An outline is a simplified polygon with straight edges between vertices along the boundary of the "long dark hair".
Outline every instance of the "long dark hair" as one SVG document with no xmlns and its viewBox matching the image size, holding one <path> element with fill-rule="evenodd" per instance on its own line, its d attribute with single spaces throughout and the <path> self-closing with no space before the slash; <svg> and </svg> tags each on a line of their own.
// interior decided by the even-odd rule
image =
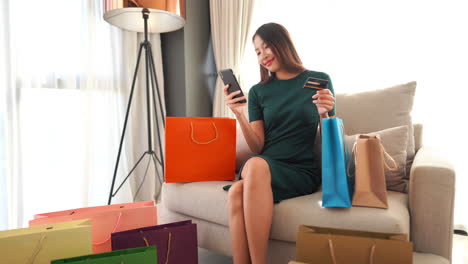
<svg viewBox="0 0 468 264">
<path fill-rule="evenodd" d="M 259 36 L 264 42 L 272 51 L 282 67 L 287 71 L 293 73 L 299 73 L 305 70 L 299 57 L 289 34 L 285 27 L 279 24 L 275 23 L 267 23 L 258 28 L 253 36 L 252 42 L 256 36 Z M 272 80 L 275 76 L 275 72 L 270 75 L 268 70 L 260 65 L 260 71 L 261 83 L 265 84 Z"/>
</svg>

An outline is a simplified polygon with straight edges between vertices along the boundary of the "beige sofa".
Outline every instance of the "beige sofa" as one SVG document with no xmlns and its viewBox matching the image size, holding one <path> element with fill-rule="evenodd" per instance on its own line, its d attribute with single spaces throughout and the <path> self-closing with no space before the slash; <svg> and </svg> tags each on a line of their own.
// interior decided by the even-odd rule
<svg viewBox="0 0 468 264">
<path fill-rule="evenodd" d="M 389 209 L 381 209 L 354 207 L 347 209 L 321 207 L 321 192 L 286 200 L 274 206 L 274 213 L 269 246 L 269 263 L 287 263 L 295 258 L 295 243 L 298 226 L 302 224 L 338 228 L 397 233 L 408 233 L 414 245 L 414 264 L 441 264 L 450 263 L 452 248 L 454 192 L 455 186 L 455 173 L 451 164 L 434 150 L 422 144 L 422 125 L 412 125 L 411 114 L 416 85 L 415 81 L 390 88 L 357 94 L 337 94 L 337 115 L 343 119 L 347 134 L 366 133 L 402 125 L 410 125 L 409 133 L 415 137 L 408 145 L 409 169 L 409 193 L 388 191 Z M 221 188 L 229 182 L 195 182 L 189 183 L 164 184 L 162 191 L 162 202 L 158 207 L 159 223 L 165 223 L 191 219 L 197 224 L 199 246 L 224 255 L 232 256 L 228 226 L 227 201 L 227 193 Z M 238 138 L 238 151 L 246 147 L 245 143 Z M 239 157 L 246 154 L 239 152 Z M 415 154 L 414 161 L 410 157 Z"/>
</svg>

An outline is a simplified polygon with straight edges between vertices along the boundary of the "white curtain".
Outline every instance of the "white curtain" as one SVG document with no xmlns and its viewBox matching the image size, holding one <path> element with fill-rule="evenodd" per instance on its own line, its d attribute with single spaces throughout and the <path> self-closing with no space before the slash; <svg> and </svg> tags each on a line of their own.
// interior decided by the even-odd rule
<svg viewBox="0 0 468 264">
<path fill-rule="evenodd" d="M 244 56 L 244 52 L 245 48 L 248 43 L 251 20 L 255 4 L 255 0 L 234 1 L 224 0 L 210 0 L 211 33 L 213 42 L 214 54 L 217 71 L 228 68 L 233 70 L 242 88 L 243 85 L 242 76 L 239 75 L 240 69 L 240 65 Z M 213 107 L 213 116 L 218 117 L 234 117 L 232 113 L 224 103 L 224 96 L 223 89 L 224 85 L 221 79 L 217 78 L 215 89 Z"/>
<path fill-rule="evenodd" d="M 464 120 L 468 109 L 466 98 L 468 87 L 466 72 L 468 68 L 468 30 L 467 2 L 454 0 L 444 1 L 409 1 L 399 0 L 386 2 L 367 0 L 345 1 L 299 0 L 290 5 L 286 5 L 281 0 L 270 0 L 256 10 L 252 25 L 253 31 L 264 23 L 276 22 L 284 25 L 289 31 L 306 68 L 329 73 L 334 83 L 335 93 L 347 93 L 384 88 L 414 80 L 418 83 L 412 115 L 414 123 L 424 124 L 424 144 L 438 148 L 445 153 L 445 157 L 455 165 L 456 175 L 455 228 L 468 230 L 468 212 L 464 208 L 464 201 L 468 200 L 468 193 L 464 191 L 468 183 L 468 166 L 466 160 L 466 153 L 468 142 L 465 135 L 468 127 Z M 246 88 L 259 81 L 258 65 L 252 45 L 247 45 L 242 71 Z"/>
<path fill-rule="evenodd" d="M 27 226 L 27 222 L 34 214 L 90 206 L 107 204 L 130 88 L 140 42 L 143 38 L 140 34 L 123 31 L 105 22 L 102 17 L 102 1 L 64 1 L 56 0 L 34 1 L 22 1 L 2 0 L 0 6 L 0 54 L 1 58 L 0 71 L 0 125 L 0 230 Z M 147 150 L 146 101 L 144 76 L 145 70 L 143 57 L 134 96 L 115 188 L 119 185 L 140 156 Z M 137 200 L 154 200 L 159 185 L 152 165 L 137 197 L 135 196 L 149 161 L 146 157 L 111 203 L 122 203 Z M 152 49 L 155 61 L 162 102 L 164 107 L 163 77 L 159 34 L 151 34 Z M 152 122 L 154 149 L 157 150 L 156 125 Z"/>
</svg>

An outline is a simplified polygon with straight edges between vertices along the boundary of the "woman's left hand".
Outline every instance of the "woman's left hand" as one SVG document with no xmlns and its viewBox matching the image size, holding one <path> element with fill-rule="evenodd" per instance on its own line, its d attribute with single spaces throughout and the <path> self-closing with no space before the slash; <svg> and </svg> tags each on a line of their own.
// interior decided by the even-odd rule
<svg viewBox="0 0 468 264">
<path fill-rule="evenodd" d="M 318 90 L 316 94 L 311 97 L 315 100 L 311 101 L 315 104 L 316 104 L 319 115 L 323 118 L 328 117 L 328 112 L 332 110 L 335 104 L 335 99 L 333 95 L 329 89 L 324 89 L 322 90 Z"/>
</svg>

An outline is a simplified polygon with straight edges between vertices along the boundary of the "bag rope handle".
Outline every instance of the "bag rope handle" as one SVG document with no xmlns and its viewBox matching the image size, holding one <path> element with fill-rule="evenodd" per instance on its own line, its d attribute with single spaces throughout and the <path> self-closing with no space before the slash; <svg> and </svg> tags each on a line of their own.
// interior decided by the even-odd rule
<svg viewBox="0 0 468 264">
<path fill-rule="evenodd" d="M 29 262 L 30 264 L 34 264 L 35 260 L 36 260 L 37 256 L 40 252 L 42 248 L 44 240 L 47 238 L 45 237 L 47 236 L 43 235 L 36 246 L 33 254 L 31 257 L 31 258 Z"/>
<path fill-rule="evenodd" d="M 168 248 L 166 254 L 166 260 L 165 264 L 168 264 L 169 257 L 171 248 L 171 244 L 172 232 L 169 232 L 168 237 Z M 142 237 L 144 241 L 146 246 L 150 246 L 150 244 L 147 238 L 146 237 Z M 142 233 L 143 235 L 143 233 L 140 229 L 140 233 Z"/>
<path fill-rule="evenodd" d="M 337 264 L 334 252 L 334 248 L 332 240 L 329 237 L 328 242 L 330 253 L 332 260 L 333 264 Z"/>
<path fill-rule="evenodd" d="M 143 237 L 143 239 L 145 243 L 146 247 L 150 246 L 148 239 L 145 237 Z M 144 233 L 142 231 L 139 232 Z"/>
<path fill-rule="evenodd" d="M 117 222 L 113 229 L 111 233 L 114 233 L 119 225 L 120 221 L 121 221 L 122 213 L 123 212 L 120 212 Z M 94 242 L 91 244 L 96 245 L 101 245 L 107 242 L 111 239 L 111 235 L 109 235 L 109 237 L 105 240 L 101 242 Z"/>
<path fill-rule="evenodd" d="M 381 148 L 383 157 L 384 165 L 388 170 L 393 171 L 397 170 L 398 168 L 398 164 L 397 166 L 396 162 L 392 156 L 387 153 L 382 143 L 380 143 Z M 357 150 L 357 139 L 353 146 L 353 149 L 351 155 L 350 160 L 347 166 L 347 171 L 348 175 L 350 172 L 350 168 L 351 162 L 354 158 L 354 160 L 357 165 L 357 158 L 355 154 Z M 393 167 L 390 167 L 387 161 L 391 161 L 393 163 Z"/>
<path fill-rule="evenodd" d="M 349 159 L 347 163 L 347 167 L 346 171 L 347 173 L 347 177 L 351 177 L 350 168 L 351 163 L 352 159 L 355 149 L 355 145 L 353 145 L 353 149 L 351 153 L 349 152 L 349 148 L 346 142 L 345 138 L 346 136 L 344 126 L 342 122 L 340 125 L 340 128 L 342 137 L 343 147 L 345 155 L 345 158 L 347 154 L 349 157 Z M 345 161 L 346 163 L 346 160 Z"/>
<path fill-rule="evenodd" d="M 383 145 L 381 144 L 382 151 L 384 158 L 384 164 L 387 169 L 391 171 L 394 171 L 398 169 L 398 166 L 392 156 L 387 153 Z M 387 160 L 391 161 L 393 164 L 393 168 L 392 168 L 388 165 Z M 388 159 L 385 159 L 386 158 Z"/>
<path fill-rule="evenodd" d="M 166 260 L 165 264 L 168 264 L 169 256 L 171 248 L 171 242 L 172 234 L 170 231 L 168 241 L 168 249 L 166 255 Z"/>
<path fill-rule="evenodd" d="M 345 141 L 345 135 L 344 126 L 341 122 L 340 126 L 341 134 L 342 135 L 343 147 L 345 155 L 348 154 L 349 156 L 349 150 L 347 145 Z"/>
<path fill-rule="evenodd" d="M 207 144 L 211 143 L 216 140 L 218 139 L 218 130 L 214 122 L 212 122 L 212 124 L 215 130 L 216 135 L 215 138 L 207 142 L 201 142 L 197 141 L 194 137 L 194 132 L 193 123 L 192 121 L 190 122 L 191 128 L 191 138 L 194 143 L 199 144 Z"/>
<path fill-rule="evenodd" d="M 374 243 L 372 247 L 371 246 L 371 251 L 369 257 L 369 264 L 373 264 L 374 262 L 374 255 L 376 246 Z"/>
<path fill-rule="evenodd" d="M 331 239 L 332 238 L 328 238 L 328 243 L 333 264 L 337 264 L 336 259 L 334 252 L 334 248 L 333 243 Z M 369 258 L 369 264 L 373 264 L 374 262 L 374 255 L 376 246 L 377 245 L 373 244 L 370 251 Z"/>
<path fill-rule="evenodd" d="M 350 175 L 351 177 L 351 173 L 350 168 L 353 161 L 356 163 L 357 163 L 356 152 L 357 147 L 357 143 L 356 141 L 353 145 L 353 147 L 348 164 L 347 165 L 347 175 Z"/>
</svg>

